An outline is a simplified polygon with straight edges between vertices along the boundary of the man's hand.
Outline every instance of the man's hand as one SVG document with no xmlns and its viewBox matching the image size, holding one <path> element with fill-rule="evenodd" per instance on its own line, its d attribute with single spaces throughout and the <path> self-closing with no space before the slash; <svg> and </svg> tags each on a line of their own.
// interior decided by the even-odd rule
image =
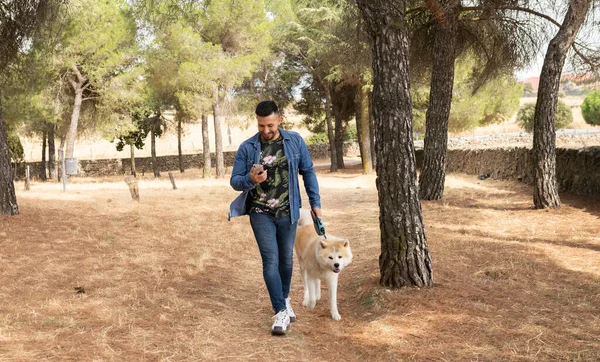
<svg viewBox="0 0 600 362">
<path fill-rule="evenodd" d="M 250 176 L 252 180 L 256 183 L 260 183 L 264 182 L 267 178 L 267 171 L 265 171 L 263 165 L 253 165 L 253 166 L 250 171 Z"/>
<path fill-rule="evenodd" d="M 321 208 L 317 207 L 311 209 L 311 215 L 314 219 L 316 217 L 321 218 L 322 213 L 321 212 Z"/>
</svg>

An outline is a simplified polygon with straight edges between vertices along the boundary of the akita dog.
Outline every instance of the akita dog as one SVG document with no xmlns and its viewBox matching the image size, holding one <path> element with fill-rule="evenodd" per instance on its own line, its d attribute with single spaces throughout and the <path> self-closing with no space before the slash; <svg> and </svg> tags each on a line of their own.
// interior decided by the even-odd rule
<svg viewBox="0 0 600 362">
<path fill-rule="evenodd" d="M 312 310 L 315 306 L 317 300 L 321 299 L 321 279 L 325 280 L 328 286 L 330 302 L 330 310 L 332 319 L 337 320 L 341 319 L 337 306 L 337 288 L 339 272 L 352 262 L 352 254 L 348 240 L 330 235 L 320 236 L 316 234 L 310 211 L 302 208 L 296 232 L 295 249 L 298 259 L 304 287 L 304 296 L 303 305 Z"/>
</svg>

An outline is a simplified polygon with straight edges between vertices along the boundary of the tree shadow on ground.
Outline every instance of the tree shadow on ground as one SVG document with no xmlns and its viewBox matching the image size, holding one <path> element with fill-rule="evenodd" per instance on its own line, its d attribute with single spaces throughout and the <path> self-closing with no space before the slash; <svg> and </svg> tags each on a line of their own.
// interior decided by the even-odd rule
<svg viewBox="0 0 600 362">
<path fill-rule="evenodd" d="M 473 359 L 496 360 L 521 359 L 548 360 L 593 360 L 599 357 L 598 348 L 600 344 L 595 337 L 600 331 L 596 318 L 589 318 L 599 312 L 600 280 L 598 274 L 571 270 L 549 258 L 541 249 L 532 248 L 527 244 L 536 242 L 562 246 L 566 244 L 551 240 L 515 240 L 497 235 L 483 235 L 471 232 L 465 234 L 453 229 L 441 228 L 427 234 L 433 261 L 434 288 L 410 288 L 388 291 L 378 284 L 377 265 L 371 261 L 376 255 L 360 260 L 349 271 L 351 280 L 341 286 L 346 289 L 344 307 L 355 311 L 354 318 L 360 322 L 362 333 L 354 335 L 355 342 L 367 349 L 380 351 L 377 357 L 387 360 L 456 360 Z M 596 252 L 600 250 L 594 243 L 580 246 Z"/>
<path fill-rule="evenodd" d="M 570 194 L 561 193 L 560 196 L 562 204 L 565 205 L 580 209 L 590 214 L 595 216 L 596 218 L 600 218 L 600 196 L 589 196 Z"/>
<path fill-rule="evenodd" d="M 262 276 L 260 258 L 247 218 L 225 219 L 228 204 L 237 194 L 226 185 L 193 185 L 184 190 L 146 190 L 140 203 L 131 203 L 127 189 L 91 191 L 81 195 L 43 195 L 22 197 L 22 216 L 3 219 L 0 286 L 0 328 L 8 343 L 0 347 L 0 359 L 29 359 L 83 360 L 87 359 L 150 360 L 232 360 L 236 361 L 283 360 L 315 361 L 482 360 L 599 360 L 600 286 L 596 243 L 597 217 L 570 206 L 554 212 L 519 208 L 530 200 L 530 191 L 500 183 L 476 184 L 472 187 L 459 177 L 461 187 L 450 187 L 442 202 L 424 202 L 422 207 L 433 268 L 434 288 L 386 290 L 379 285 L 378 257 L 381 249 L 376 188 L 324 188 L 321 194 L 329 233 L 350 238 L 355 261 L 340 274 L 338 303 L 342 321 L 333 321 L 329 316 L 327 289 L 323 286 L 323 298 L 311 312 L 301 306 L 302 284 L 296 263 L 290 294 L 299 319 L 284 339 L 269 336 L 272 311 Z M 484 206 L 516 203 L 516 210 L 469 207 L 478 200 L 485 200 Z M 72 288 L 83 285 L 87 293 L 79 295 Z"/>
</svg>

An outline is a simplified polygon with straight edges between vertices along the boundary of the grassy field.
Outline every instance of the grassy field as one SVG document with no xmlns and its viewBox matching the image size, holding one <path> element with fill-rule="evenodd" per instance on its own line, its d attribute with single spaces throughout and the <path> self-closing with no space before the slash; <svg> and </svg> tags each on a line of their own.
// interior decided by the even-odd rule
<svg viewBox="0 0 600 362">
<path fill-rule="evenodd" d="M 340 276 L 339 305 L 342 321 L 329 319 L 327 292 L 312 312 L 301 307 L 302 285 L 297 266 L 294 271 L 291 296 L 298 318 L 287 337 L 270 337 L 271 311 L 255 243 L 247 218 L 226 219 L 228 204 L 237 195 L 224 180 L 202 180 L 198 169 L 175 175 L 178 189 L 173 190 L 167 176 L 160 179 L 143 178 L 140 182 L 140 203 L 132 202 L 122 178 L 74 179 L 64 194 L 59 183 L 33 183 L 30 191 L 24 191 L 22 183 L 17 184 L 20 216 L 0 216 L 0 361 L 349 361 L 600 361 L 600 204 L 597 200 L 562 194 L 563 207 L 559 210 L 533 211 L 530 187 L 516 182 L 485 180 L 462 174 L 448 175 L 444 200 L 422 203 L 429 248 L 433 259 L 434 288 L 389 290 L 379 287 L 378 258 L 380 250 L 377 195 L 374 175 L 360 175 L 357 168 L 331 174 L 323 167 L 319 171 L 325 222 L 329 233 L 350 238 L 355 260 Z"/>
</svg>

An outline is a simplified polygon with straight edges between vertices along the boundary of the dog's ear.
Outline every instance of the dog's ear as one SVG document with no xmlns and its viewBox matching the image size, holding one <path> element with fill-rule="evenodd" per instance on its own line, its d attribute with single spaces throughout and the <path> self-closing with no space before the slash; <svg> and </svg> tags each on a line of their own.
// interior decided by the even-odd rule
<svg viewBox="0 0 600 362">
<path fill-rule="evenodd" d="M 327 242 L 324 240 L 320 240 L 320 244 L 323 249 L 325 249 L 327 246 Z"/>
<path fill-rule="evenodd" d="M 348 247 L 349 245 L 349 240 L 347 239 L 343 241 L 343 247 Z"/>
</svg>

